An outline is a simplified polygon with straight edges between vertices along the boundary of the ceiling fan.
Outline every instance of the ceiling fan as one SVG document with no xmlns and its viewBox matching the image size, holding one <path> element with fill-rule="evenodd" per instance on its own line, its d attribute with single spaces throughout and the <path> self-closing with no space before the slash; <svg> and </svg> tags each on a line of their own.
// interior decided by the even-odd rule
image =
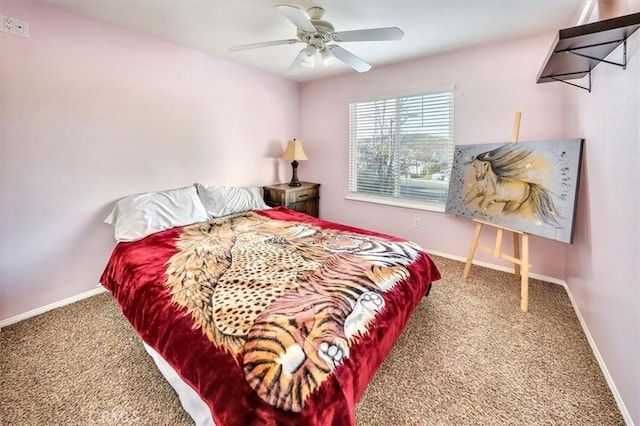
<svg viewBox="0 0 640 426">
<path fill-rule="evenodd" d="M 340 46 L 335 42 L 379 41 L 401 40 L 405 34 L 399 28 L 395 27 L 376 28 L 336 32 L 332 24 L 321 19 L 325 11 L 322 7 L 312 7 L 308 9 L 306 14 L 297 7 L 283 4 L 275 7 L 282 13 L 297 27 L 297 38 L 239 45 L 230 47 L 229 51 L 237 51 L 288 44 L 306 43 L 306 46 L 298 54 L 289 68 L 289 72 L 293 74 L 298 73 L 302 66 L 314 68 L 318 54 L 326 67 L 336 59 L 340 60 L 358 72 L 367 72 L 372 66 Z"/>
</svg>

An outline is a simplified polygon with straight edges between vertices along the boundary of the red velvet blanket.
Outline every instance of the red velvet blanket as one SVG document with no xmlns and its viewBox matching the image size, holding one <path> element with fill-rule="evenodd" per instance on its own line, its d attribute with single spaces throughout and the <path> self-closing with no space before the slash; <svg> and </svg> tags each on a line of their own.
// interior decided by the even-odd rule
<svg viewBox="0 0 640 426">
<path fill-rule="evenodd" d="M 328 222 L 282 208 L 244 213 L 156 233 L 136 242 L 118 244 L 100 280 L 120 305 L 125 316 L 142 339 L 157 351 L 206 402 L 217 425 L 353 425 L 355 405 L 432 282 L 441 276 L 429 257 L 415 244 L 390 236 Z"/>
</svg>

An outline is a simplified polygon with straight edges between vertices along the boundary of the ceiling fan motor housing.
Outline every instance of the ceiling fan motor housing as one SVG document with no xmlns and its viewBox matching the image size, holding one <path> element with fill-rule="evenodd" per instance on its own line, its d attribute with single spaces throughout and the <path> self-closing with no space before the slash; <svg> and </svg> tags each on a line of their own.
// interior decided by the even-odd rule
<svg viewBox="0 0 640 426">
<path fill-rule="evenodd" d="M 333 41 L 332 36 L 335 30 L 332 24 L 321 19 L 324 13 L 324 9 L 320 7 L 312 7 L 307 10 L 307 14 L 311 23 L 315 28 L 317 32 L 309 32 L 299 29 L 297 32 L 297 38 L 301 41 L 314 46 L 319 50 L 324 48 L 327 42 Z"/>
</svg>

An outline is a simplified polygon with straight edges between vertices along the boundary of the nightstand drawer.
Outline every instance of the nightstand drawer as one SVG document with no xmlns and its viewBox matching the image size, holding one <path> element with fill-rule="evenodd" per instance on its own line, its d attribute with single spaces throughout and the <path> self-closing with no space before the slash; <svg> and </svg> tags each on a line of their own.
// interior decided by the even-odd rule
<svg viewBox="0 0 640 426">
<path fill-rule="evenodd" d="M 264 194 L 264 199 L 266 203 L 271 207 L 282 206 L 286 205 L 286 192 L 273 188 L 265 187 L 263 188 Z"/>
<path fill-rule="evenodd" d="M 291 191 L 289 195 L 290 195 L 288 202 L 295 203 L 295 202 L 304 201 L 317 198 L 319 197 L 319 187 L 313 187 L 311 188 L 302 189 L 294 191 Z"/>
</svg>

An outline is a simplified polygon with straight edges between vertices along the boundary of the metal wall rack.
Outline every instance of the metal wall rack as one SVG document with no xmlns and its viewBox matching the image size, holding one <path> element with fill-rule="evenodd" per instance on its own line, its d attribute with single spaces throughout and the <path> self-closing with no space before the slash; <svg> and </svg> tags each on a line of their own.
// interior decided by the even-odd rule
<svg viewBox="0 0 640 426">
<path fill-rule="evenodd" d="M 632 14 L 560 30 L 537 77 L 537 83 L 559 81 L 591 92 L 591 70 L 602 61 L 626 69 L 627 55 L 627 40 L 640 26 L 640 13 Z M 621 44 L 623 45 L 622 58 L 621 63 L 604 59 Z M 582 86 L 566 80 L 580 79 L 588 75 L 588 86 Z"/>
</svg>

